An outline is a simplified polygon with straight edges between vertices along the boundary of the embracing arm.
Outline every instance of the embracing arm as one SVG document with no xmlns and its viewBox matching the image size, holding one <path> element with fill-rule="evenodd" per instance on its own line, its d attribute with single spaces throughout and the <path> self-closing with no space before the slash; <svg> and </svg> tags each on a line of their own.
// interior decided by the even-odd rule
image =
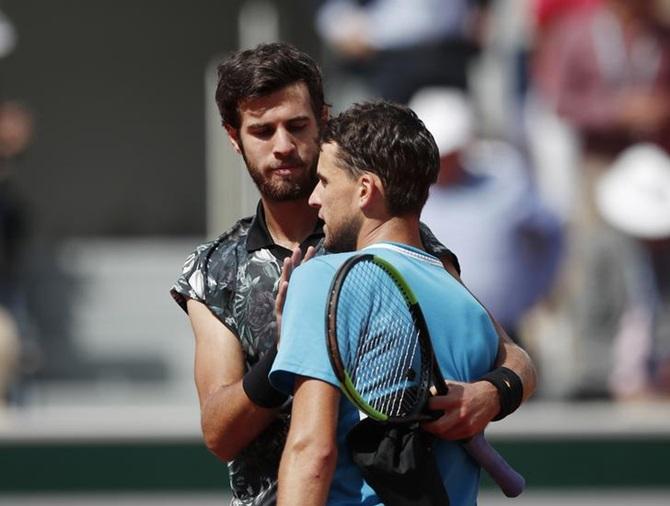
<svg viewBox="0 0 670 506">
<path fill-rule="evenodd" d="M 249 399 L 243 388 L 242 381 L 245 372 L 243 351 L 238 340 L 231 331 L 216 318 L 205 305 L 190 298 L 187 303 L 188 312 L 195 337 L 195 380 L 200 403 L 202 431 L 206 445 L 210 451 L 225 461 L 231 460 L 263 431 L 276 418 L 277 410 L 260 407 Z"/>
<path fill-rule="evenodd" d="M 495 386 L 487 381 L 476 381 L 472 383 L 448 382 L 449 392 L 444 396 L 436 396 L 429 399 L 429 408 L 446 413 L 435 421 L 423 424 L 424 429 L 444 439 L 455 440 L 466 439 L 484 430 L 490 421 L 500 412 L 501 406 L 499 393 Z M 522 403 L 535 392 L 537 380 L 536 369 L 529 355 L 511 339 L 491 313 L 487 310 L 499 337 L 498 353 L 495 366 L 509 368 L 520 378 L 523 388 Z M 445 267 L 458 281 L 462 283 L 456 268 L 449 262 L 445 260 Z"/>
<path fill-rule="evenodd" d="M 526 351 L 515 343 L 513 341 L 491 314 L 489 313 L 500 339 L 499 344 L 499 349 L 495 367 L 507 367 L 516 373 L 521 380 L 523 387 L 523 391 L 522 402 L 526 401 L 535 392 L 537 384 L 537 373 L 531 358 Z"/>
<path fill-rule="evenodd" d="M 322 506 L 326 504 L 337 460 L 336 432 L 340 393 L 334 386 L 319 380 L 297 376 L 294 394 L 290 427 L 286 445 L 282 456 L 279 470 L 278 505 Z"/>
</svg>

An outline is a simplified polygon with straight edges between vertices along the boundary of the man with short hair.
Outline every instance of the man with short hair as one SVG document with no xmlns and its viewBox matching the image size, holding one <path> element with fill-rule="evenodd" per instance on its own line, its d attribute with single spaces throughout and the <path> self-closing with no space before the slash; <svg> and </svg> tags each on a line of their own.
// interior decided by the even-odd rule
<svg viewBox="0 0 670 506">
<path fill-rule="evenodd" d="M 224 127 L 234 148 L 243 158 L 261 193 L 256 215 L 239 221 L 215 240 L 198 246 L 186 262 L 182 273 L 170 293 L 190 317 L 195 337 L 195 378 L 200 404 L 203 435 L 208 448 L 228 464 L 234 505 L 263 505 L 275 503 L 277 471 L 287 432 L 290 407 L 286 403 L 287 397 L 273 388 L 267 378 L 276 352 L 274 302 L 283 266 L 295 262 L 300 250 L 304 255 L 310 246 L 322 249 L 323 229 L 317 210 L 309 206 L 308 198 L 315 185 L 320 131 L 328 116 L 319 68 L 309 56 L 286 43 L 272 43 L 233 53 L 220 65 L 216 97 Z M 463 386 L 441 400 L 451 409 L 450 415 L 441 420 L 440 432 L 445 436 L 459 438 L 479 432 L 501 408 L 498 393 L 490 383 L 479 382 Z M 528 392 L 535 389 L 535 373 L 529 357 L 506 338 L 501 340 L 502 360 L 520 375 Z M 450 251 L 437 243 L 431 245 L 432 251 L 444 261 L 447 268 L 457 277 L 457 260 Z"/>
<path fill-rule="evenodd" d="M 445 377 L 464 382 L 479 380 L 494 368 L 498 349 L 498 334 L 486 311 L 464 287 L 444 270 L 438 258 L 426 253 L 419 233 L 419 216 L 439 169 L 439 154 L 433 138 L 414 112 L 403 106 L 387 102 L 376 102 L 354 106 L 329 122 L 324 130 L 317 174 L 320 181 L 309 199 L 325 223 L 325 247 L 332 252 L 346 252 L 317 257 L 296 269 L 290 284 L 282 316 L 281 343 L 270 377 L 276 387 L 294 395 L 291 424 L 280 467 L 278 504 L 283 505 L 380 505 L 382 501 L 353 462 L 346 437 L 359 421 L 356 406 L 340 393 L 340 383 L 330 362 L 324 317 L 333 280 L 339 267 L 359 250 L 382 257 L 397 269 L 415 293 L 424 311 L 439 366 Z M 440 475 L 452 506 L 475 505 L 479 481 L 479 467 L 457 442 L 438 440 L 433 449 Z M 437 422 L 423 424 L 428 428 Z"/>
</svg>

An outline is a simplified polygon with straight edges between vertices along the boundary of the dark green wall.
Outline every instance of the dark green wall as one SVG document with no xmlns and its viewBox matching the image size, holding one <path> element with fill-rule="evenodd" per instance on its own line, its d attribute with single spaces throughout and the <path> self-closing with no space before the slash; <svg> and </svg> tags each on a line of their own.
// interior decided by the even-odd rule
<svg viewBox="0 0 670 506">
<path fill-rule="evenodd" d="M 0 443 L 0 492 L 91 491 L 227 490 L 226 466 L 208 452 L 200 441 L 158 441 L 154 442 L 27 443 Z M 670 489 L 670 479 L 667 470 L 667 458 L 670 453 L 670 440 L 667 436 L 646 437 L 620 437 L 571 439 L 543 438 L 524 440 L 494 440 L 495 447 L 526 477 L 528 490 L 555 488 L 641 488 Z M 482 484 L 486 488 L 492 487 L 491 481 L 485 477 Z"/>
</svg>

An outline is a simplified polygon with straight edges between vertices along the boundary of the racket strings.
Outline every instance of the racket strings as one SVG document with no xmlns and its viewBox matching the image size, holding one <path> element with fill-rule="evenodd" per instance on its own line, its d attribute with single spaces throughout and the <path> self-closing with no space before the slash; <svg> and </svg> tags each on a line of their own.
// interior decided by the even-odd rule
<svg viewBox="0 0 670 506">
<path fill-rule="evenodd" d="M 416 351 L 416 336 L 414 336 L 413 328 L 409 326 L 409 322 L 404 318 L 396 318 L 391 321 L 390 331 L 394 338 L 393 345 L 397 346 L 402 352 L 399 356 L 399 360 L 400 367 L 395 367 L 395 375 L 391 379 L 390 384 L 404 386 L 396 395 L 387 397 L 387 402 L 382 406 L 384 411 L 395 415 L 402 414 L 404 404 L 407 395 L 407 400 L 411 401 L 410 397 L 412 390 L 408 388 L 407 382 L 412 378 L 407 375 L 414 369 L 411 369 L 412 361 Z M 402 346 L 402 341 L 398 342 L 403 336 L 412 337 L 407 346 Z"/>
<path fill-rule="evenodd" d="M 342 288 L 337 316 L 338 334 L 342 335 L 341 322 L 345 323 L 348 342 L 344 356 L 346 369 L 356 390 L 364 401 L 377 410 L 389 416 L 401 417 L 416 411 L 421 399 L 419 386 L 423 383 L 424 366 L 417 326 L 401 289 L 383 269 L 372 262 L 360 262 L 351 269 Z"/>
</svg>

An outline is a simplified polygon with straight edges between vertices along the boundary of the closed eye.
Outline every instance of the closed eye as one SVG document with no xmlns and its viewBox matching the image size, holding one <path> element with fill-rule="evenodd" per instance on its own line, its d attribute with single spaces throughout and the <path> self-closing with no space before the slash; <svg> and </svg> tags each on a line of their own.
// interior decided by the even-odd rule
<svg viewBox="0 0 670 506">
<path fill-rule="evenodd" d="M 248 129 L 249 134 L 260 139 L 266 140 L 272 137 L 275 130 L 271 126 L 253 126 Z"/>
<path fill-rule="evenodd" d="M 303 131 L 308 127 L 309 123 L 310 122 L 306 119 L 300 119 L 302 120 L 294 121 L 290 122 L 287 127 L 287 130 L 291 132 L 292 133 L 297 134 Z"/>
</svg>

